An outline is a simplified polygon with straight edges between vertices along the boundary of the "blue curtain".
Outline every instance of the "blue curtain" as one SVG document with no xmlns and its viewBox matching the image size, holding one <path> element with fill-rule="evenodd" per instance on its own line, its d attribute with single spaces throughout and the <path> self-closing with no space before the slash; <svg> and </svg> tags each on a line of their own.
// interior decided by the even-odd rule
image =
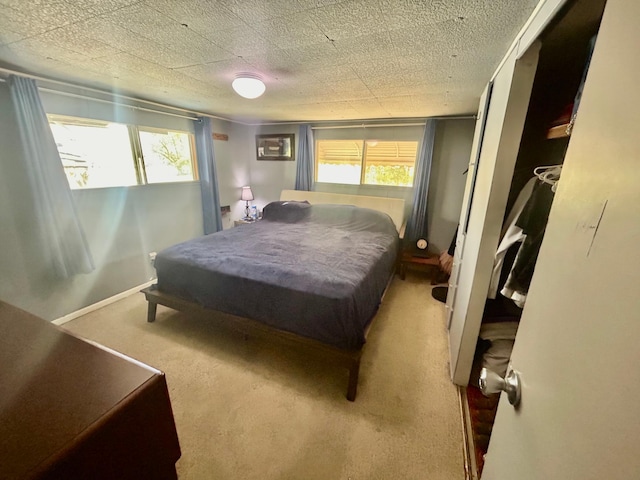
<svg viewBox="0 0 640 480">
<path fill-rule="evenodd" d="M 95 269 L 93 260 L 85 234 L 77 214 L 76 208 L 53 135 L 34 80 L 11 75 L 7 80 L 14 109 L 24 155 L 23 164 L 29 183 L 29 194 L 32 198 L 34 213 L 38 231 L 33 233 L 39 236 L 38 240 L 44 260 L 51 265 L 54 274 L 60 278 L 68 278 L 80 273 L 89 273 Z"/>
<path fill-rule="evenodd" d="M 219 193 L 213 144 L 213 139 L 212 120 L 208 117 L 201 117 L 195 124 L 196 149 L 198 160 L 198 169 L 202 200 L 204 233 L 209 234 L 222 230 L 222 219 L 220 207 Z"/>
<path fill-rule="evenodd" d="M 311 126 L 307 125 L 300 125 L 299 132 L 298 151 L 297 158 L 296 173 L 295 190 L 309 191 L 313 190 L 314 178 L 314 145 L 313 134 Z"/>
<path fill-rule="evenodd" d="M 436 120 L 429 119 L 426 123 L 424 132 L 416 165 L 414 181 L 413 204 L 411 215 L 407 223 L 404 239 L 406 244 L 414 243 L 420 238 L 427 238 L 428 231 L 427 218 L 427 201 L 435 135 L 436 125 Z"/>
</svg>

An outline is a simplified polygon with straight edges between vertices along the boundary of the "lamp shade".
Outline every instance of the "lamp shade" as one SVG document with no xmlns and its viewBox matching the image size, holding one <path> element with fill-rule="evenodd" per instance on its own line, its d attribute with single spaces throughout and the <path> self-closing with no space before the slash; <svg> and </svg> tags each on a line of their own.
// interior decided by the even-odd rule
<svg viewBox="0 0 640 480">
<path fill-rule="evenodd" d="M 232 83 L 232 88 L 241 96 L 248 99 L 254 99 L 262 95 L 265 91 L 266 87 L 263 81 L 255 75 L 247 74 L 241 74 L 234 79 Z"/>
<path fill-rule="evenodd" d="M 242 189 L 241 196 L 241 200 L 245 201 L 249 201 L 254 200 L 254 197 L 250 186 L 243 186 Z"/>
</svg>

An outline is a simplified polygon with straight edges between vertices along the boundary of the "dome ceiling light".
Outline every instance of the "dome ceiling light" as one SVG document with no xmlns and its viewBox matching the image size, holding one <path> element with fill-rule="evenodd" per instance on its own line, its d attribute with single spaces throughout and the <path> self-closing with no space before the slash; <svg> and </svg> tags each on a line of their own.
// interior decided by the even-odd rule
<svg viewBox="0 0 640 480">
<path fill-rule="evenodd" d="M 242 73 L 235 77 L 232 83 L 232 87 L 236 93 L 245 98 L 250 99 L 254 99 L 259 97 L 265 92 L 266 88 L 264 83 L 257 75 Z"/>
</svg>

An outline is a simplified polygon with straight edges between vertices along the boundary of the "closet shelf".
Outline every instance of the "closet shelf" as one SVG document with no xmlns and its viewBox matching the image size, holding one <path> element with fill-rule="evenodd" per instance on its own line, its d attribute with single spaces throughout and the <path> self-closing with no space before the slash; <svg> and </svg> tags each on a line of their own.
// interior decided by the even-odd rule
<svg viewBox="0 0 640 480">
<path fill-rule="evenodd" d="M 567 123 L 552 127 L 547 132 L 546 139 L 568 138 L 571 134 L 571 130 L 573 125 L 572 122 Z"/>
</svg>

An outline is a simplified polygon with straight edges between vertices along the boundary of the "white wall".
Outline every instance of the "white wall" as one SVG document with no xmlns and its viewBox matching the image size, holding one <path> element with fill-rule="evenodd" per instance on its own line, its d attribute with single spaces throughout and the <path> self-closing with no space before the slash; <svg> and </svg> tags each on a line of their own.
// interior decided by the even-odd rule
<svg viewBox="0 0 640 480">
<path fill-rule="evenodd" d="M 223 219 L 223 228 L 227 229 L 233 227 L 233 220 L 244 216 L 244 202 L 240 202 L 240 194 L 242 186 L 250 184 L 249 169 L 249 160 L 246 143 L 245 126 L 214 119 L 213 124 L 214 133 L 226 134 L 229 140 L 214 140 L 214 151 L 218 181 L 220 202 L 221 206 L 231 206 L 231 213 Z"/>
<path fill-rule="evenodd" d="M 135 124 L 159 128 L 171 128 L 185 131 L 194 132 L 193 122 L 189 119 L 159 114 L 116 105 L 115 104 L 95 101 L 85 98 L 71 97 L 57 93 L 40 91 L 39 93 L 46 112 L 83 118 L 89 118 L 127 124 Z"/>
<path fill-rule="evenodd" d="M 0 84 L 0 165 L 3 173 L 0 180 L 0 299 L 50 320 L 60 317 L 146 282 L 156 275 L 148 259 L 148 253 L 187 239 L 202 235 L 202 212 L 199 186 L 196 182 L 99 189 L 74 190 L 73 195 L 96 265 L 95 272 L 65 280 L 52 278 L 39 258 L 38 246 L 32 240 L 37 227 L 24 174 L 18 167 L 22 154 L 7 85 Z M 122 109 L 110 105 L 43 93 L 43 102 L 47 112 L 124 122 L 134 122 L 149 126 L 176 128 L 193 131 L 190 120 Z M 228 162 L 224 148 L 219 148 L 218 158 L 223 172 Z"/>
<path fill-rule="evenodd" d="M 431 251 L 438 252 L 448 249 L 456 230 L 460 215 L 466 179 L 465 171 L 468 167 L 475 125 L 475 119 L 455 120 L 440 121 L 436 129 L 434 151 L 428 198 L 428 238 Z"/>
</svg>

